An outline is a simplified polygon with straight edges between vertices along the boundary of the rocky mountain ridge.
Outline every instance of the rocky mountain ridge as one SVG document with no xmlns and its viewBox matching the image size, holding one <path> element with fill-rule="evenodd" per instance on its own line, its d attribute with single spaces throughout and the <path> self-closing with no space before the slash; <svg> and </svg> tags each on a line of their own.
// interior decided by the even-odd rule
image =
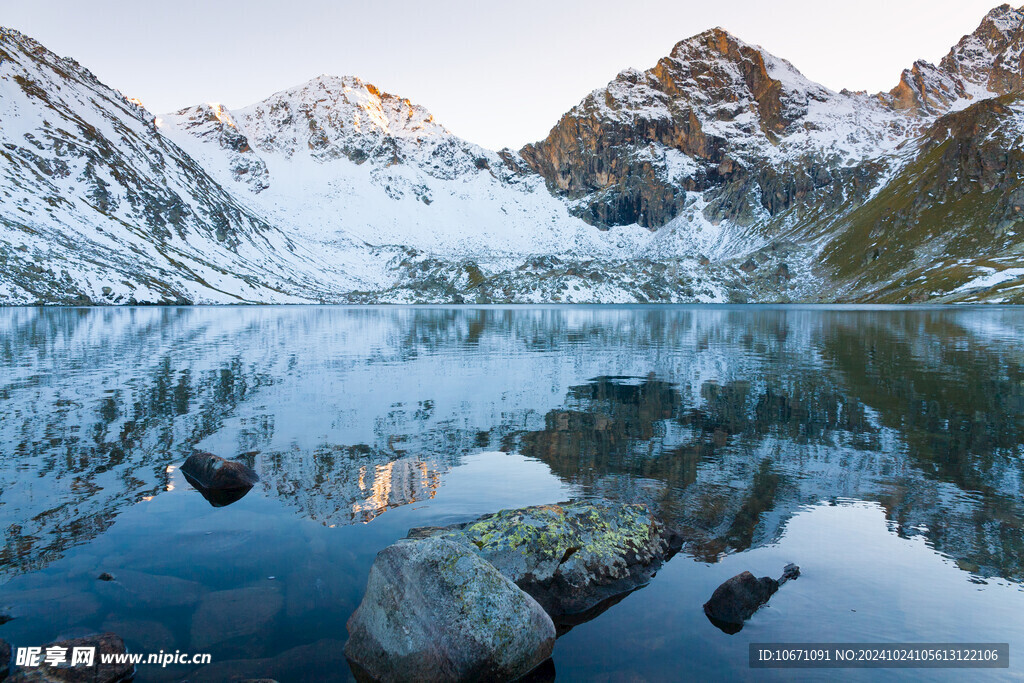
<svg viewBox="0 0 1024 683">
<path fill-rule="evenodd" d="M 1024 114 L 1017 100 L 1023 86 L 1024 11 L 1004 5 L 993 10 L 936 65 L 917 61 L 889 93 L 834 92 L 805 78 L 793 65 L 716 27 L 679 43 L 650 70 L 627 69 L 564 115 L 545 139 L 517 151 L 489 151 L 452 135 L 423 108 L 354 77 L 321 76 L 237 111 L 209 102 L 158 117 L 104 85 L 76 62 L 58 57 L 14 30 L 0 32 L 0 303 L 462 302 L 801 301 L 1024 301 L 1024 269 L 1018 269 L 1023 192 L 1017 173 Z"/>
</svg>

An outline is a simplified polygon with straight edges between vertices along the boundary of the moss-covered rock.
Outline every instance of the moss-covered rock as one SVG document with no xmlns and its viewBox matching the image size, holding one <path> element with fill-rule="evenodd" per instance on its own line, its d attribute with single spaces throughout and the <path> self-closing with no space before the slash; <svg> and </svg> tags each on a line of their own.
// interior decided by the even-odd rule
<svg viewBox="0 0 1024 683">
<path fill-rule="evenodd" d="M 622 595 L 647 583 L 674 548 L 663 527 L 644 505 L 610 503 L 605 501 L 582 501 L 555 505 L 547 505 L 500 511 L 470 523 L 446 528 L 413 529 L 409 536 L 439 536 L 464 545 L 489 562 L 533 597 L 561 624 L 574 622 L 565 618 L 575 615 L 578 621 L 594 616 Z"/>
</svg>

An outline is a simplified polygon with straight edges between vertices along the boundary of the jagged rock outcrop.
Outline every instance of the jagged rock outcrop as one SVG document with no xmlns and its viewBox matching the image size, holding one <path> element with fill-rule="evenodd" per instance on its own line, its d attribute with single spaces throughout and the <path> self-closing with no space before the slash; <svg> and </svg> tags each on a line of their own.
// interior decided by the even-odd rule
<svg viewBox="0 0 1024 683">
<path fill-rule="evenodd" d="M 936 66 L 922 60 L 903 72 L 900 82 L 883 100 L 895 108 L 925 115 L 939 115 L 996 94 L 1000 95 L 1020 91 L 1024 82 L 1024 74 L 1021 70 L 1021 55 L 1024 48 L 1024 12 L 1005 4 L 992 10 L 973 33 L 964 36 Z"/>
<path fill-rule="evenodd" d="M 703 192 L 730 185 L 733 198 L 721 200 L 713 218 L 751 219 L 758 208 L 772 215 L 807 195 L 810 190 L 849 180 L 833 173 L 885 136 L 882 130 L 872 132 L 855 125 L 861 121 L 900 128 L 904 123 L 866 95 L 833 92 L 804 78 L 791 64 L 743 42 L 722 29 L 713 29 L 678 43 L 669 55 L 648 71 L 625 70 L 605 88 L 595 91 L 561 119 L 545 140 L 522 148 L 521 156 L 546 179 L 550 188 L 571 200 L 574 212 L 598 227 L 636 223 L 654 229 L 674 218 L 685 204 L 687 192 Z M 750 202 L 750 209 L 736 207 Z"/>
</svg>

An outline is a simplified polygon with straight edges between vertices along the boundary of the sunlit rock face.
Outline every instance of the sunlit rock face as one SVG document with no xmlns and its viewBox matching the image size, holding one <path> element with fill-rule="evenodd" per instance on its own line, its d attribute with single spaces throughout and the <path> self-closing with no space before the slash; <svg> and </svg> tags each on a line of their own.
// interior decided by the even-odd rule
<svg viewBox="0 0 1024 683">
<path fill-rule="evenodd" d="M 712 202 L 712 218 L 755 222 L 758 205 L 770 217 L 797 204 L 838 209 L 842 202 L 828 203 L 829 192 L 862 201 L 871 187 L 881 181 L 885 164 L 877 161 L 893 152 L 898 144 L 915 137 L 932 118 L 987 98 L 1020 90 L 1024 13 L 1004 5 L 989 13 L 975 32 L 963 38 L 936 67 L 921 60 L 904 72 L 899 85 L 888 94 L 836 93 L 805 78 L 790 64 L 717 28 L 678 43 L 670 54 L 648 71 L 624 70 L 605 88 L 596 90 L 562 118 L 545 140 L 523 147 L 520 155 L 546 179 L 551 190 L 568 198 L 575 213 L 596 226 L 639 224 L 656 229 L 676 217 L 687 203 L 687 191 L 722 192 L 729 198 Z"/>
<path fill-rule="evenodd" d="M 842 167 L 877 156 L 897 137 L 908 134 L 909 122 L 866 95 L 833 92 L 808 80 L 790 64 L 719 29 L 714 29 L 678 43 L 669 55 L 648 71 L 625 70 L 604 89 L 594 91 L 563 118 L 544 141 L 524 147 L 520 154 L 546 179 L 552 190 L 569 198 L 576 213 L 597 226 L 639 224 L 655 229 L 676 217 L 687 202 L 687 191 L 707 192 L 742 181 L 742 202 L 752 204 L 746 212 L 722 206 L 717 217 L 752 219 L 757 204 L 770 215 L 812 195 L 812 191 L 841 181 L 848 186 L 851 178 L 834 177 Z M 799 178 L 783 183 L 781 167 L 800 167 Z M 764 175 L 758 166 L 773 168 L 772 176 Z"/>
</svg>

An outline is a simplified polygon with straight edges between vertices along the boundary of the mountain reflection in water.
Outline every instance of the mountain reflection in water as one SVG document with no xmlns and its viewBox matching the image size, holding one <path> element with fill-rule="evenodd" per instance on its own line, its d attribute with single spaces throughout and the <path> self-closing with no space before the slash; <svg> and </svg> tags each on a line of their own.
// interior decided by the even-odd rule
<svg viewBox="0 0 1024 683">
<path fill-rule="evenodd" d="M 706 563 L 778 541 L 788 521 L 808 506 L 853 500 L 876 505 L 898 537 L 917 537 L 977 578 L 1024 579 L 1024 448 L 1024 309 L 837 309 L 802 307 L 252 308 L 0 309 L 0 495 L 4 540 L 0 555 L 0 581 L 38 571 L 106 533 L 127 509 L 188 490 L 175 468 L 196 448 L 239 459 L 255 469 L 261 480 L 239 506 L 259 497 L 276 501 L 285 515 L 331 527 L 374 522 L 394 508 L 424 506 L 424 519 L 452 469 L 475 453 L 502 451 L 539 461 L 575 495 L 645 502 L 689 535 L 684 552 Z M 441 521 L 464 521 L 457 509 L 444 509 Z"/>
</svg>

